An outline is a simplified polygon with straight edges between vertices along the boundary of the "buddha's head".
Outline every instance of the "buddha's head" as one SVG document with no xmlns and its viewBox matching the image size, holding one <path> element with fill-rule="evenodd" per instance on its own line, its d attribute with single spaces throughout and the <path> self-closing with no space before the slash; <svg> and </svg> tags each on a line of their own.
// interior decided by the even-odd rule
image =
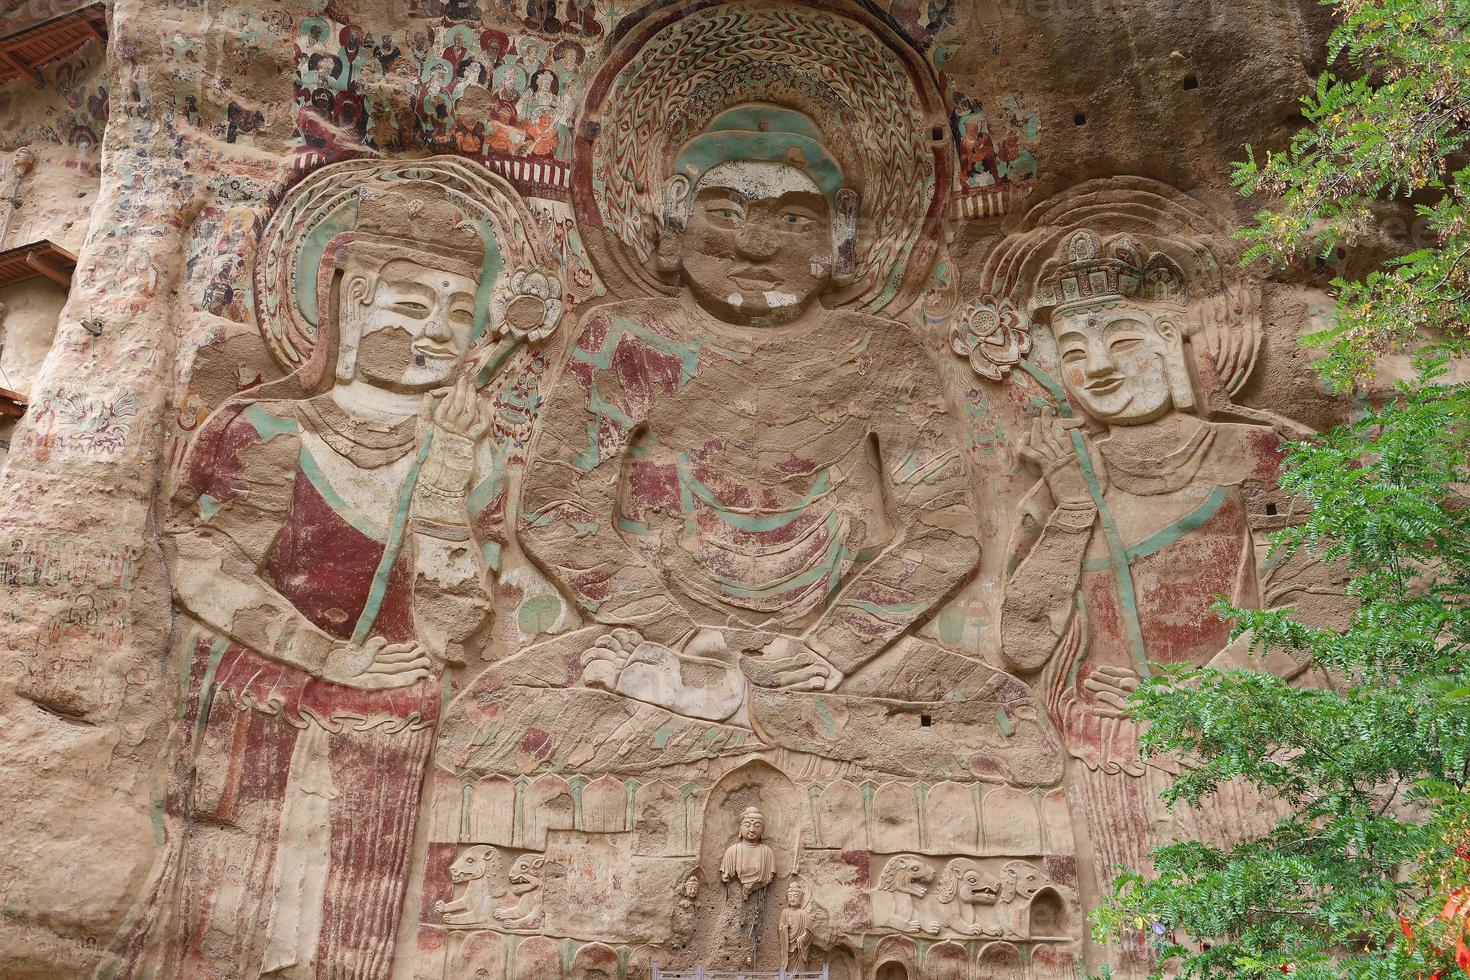
<svg viewBox="0 0 1470 980">
<path fill-rule="evenodd" d="M 789 322 L 814 305 L 824 293 L 848 283 L 852 278 L 859 195 L 845 184 L 842 168 L 826 147 L 823 135 L 805 114 L 765 103 L 750 103 L 726 110 L 679 150 L 672 175 L 665 181 L 663 219 L 659 248 L 659 271 L 677 274 L 700 306 L 722 321 L 756 326 Z"/>
<path fill-rule="evenodd" d="M 338 236 L 328 247 L 320 282 L 329 292 L 323 316 L 333 318 L 337 342 L 335 373 L 338 384 L 356 380 L 397 392 L 424 392 L 449 384 L 470 348 L 474 333 L 486 246 L 479 230 L 437 184 L 408 182 L 373 182 L 360 190 L 355 230 Z"/>
<path fill-rule="evenodd" d="M 759 843 L 763 839 L 765 827 L 765 818 L 759 809 L 754 806 L 749 806 L 742 812 L 739 831 L 740 839 L 751 844 Z"/>
<path fill-rule="evenodd" d="M 1068 395 L 1090 418 L 1107 425 L 1136 425 L 1154 421 L 1172 410 L 1193 410 L 1196 399 L 1186 356 L 1187 320 L 1187 288 L 1183 272 L 1162 252 L 1146 258 L 1128 238 L 1112 239 L 1103 247 L 1095 233 L 1082 231 L 1072 234 L 1059 255 L 1044 266 L 1038 288 L 1038 311 L 1050 310 L 1051 329 L 1057 345 L 1062 383 Z"/>
</svg>

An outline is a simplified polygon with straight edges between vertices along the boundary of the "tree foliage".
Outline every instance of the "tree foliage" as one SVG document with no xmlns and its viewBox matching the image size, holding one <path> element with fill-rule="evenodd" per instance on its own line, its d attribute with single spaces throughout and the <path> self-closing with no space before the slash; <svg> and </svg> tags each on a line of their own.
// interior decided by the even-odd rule
<svg viewBox="0 0 1470 980">
<path fill-rule="evenodd" d="M 1252 785 L 1286 813 L 1269 833 L 1229 846 L 1189 840 L 1157 849 L 1152 871 L 1126 873 L 1095 923 L 1100 940 L 1142 929 L 1160 949 L 1160 975 L 1193 977 L 1428 978 L 1470 975 L 1465 916 L 1470 900 L 1470 505 L 1470 387 L 1456 378 L 1470 349 L 1470 168 L 1464 165 L 1470 132 L 1470 0 L 1338 0 L 1330 54 L 1342 72 L 1324 74 L 1302 108 L 1306 123 L 1285 150 L 1241 163 L 1235 177 L 1240 190 L 1272 199 L 1248 233 L 1250 258 L 1285 264 L 1327 255 L 1373 232 L 1387 201 L 1413 206 L 1415 243 L 1361 278 L 1333 281 L 1336 305 L 1333 327 L 1306 339 L 1325 353 L 1319 364 L 1330 383 L 1343 394 L 1370 377 L 1388 353 L 1408 354 L 1416 375 L 1351 424 L 1290 450 L 1282 487 L 1312 505 L 1305 521 L 1276 535 L 1274 561 L 1300 555 L 1345 563 L 1355 610 L 1345 630 L 1326 629 L 1295 619 L 1291 610 L 1221 609 L 1258 652 L 1304 658 L 1334 679 L 1328 686 L 1295 685 L 1267 672 L 1169 669 L 1141 688 L 1132 703 L 1135 716 L 1149 723 L 1143 749 L 1186 759 L 1189 764 L 1165 796 L 1173 806 L 1208 805 L 1216 788 L 1233 779 Z"/>
</svg>

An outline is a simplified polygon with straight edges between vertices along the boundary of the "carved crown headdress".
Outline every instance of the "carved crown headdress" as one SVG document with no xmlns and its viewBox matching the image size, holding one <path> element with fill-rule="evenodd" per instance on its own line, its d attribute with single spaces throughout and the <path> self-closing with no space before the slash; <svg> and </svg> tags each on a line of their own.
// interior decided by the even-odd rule
<svg viewBox="0 0 1470 980">
<path fill-rule="evenodd" d="M 1127 299 L 1185 308 L 1189 298 L 1188 282 L 1184 272 L 1172 258 L 1161 252 L 1148 255 L 1128 236 L 1117 236 L 1103 241 L 1096 232 L 1082 228 L 1066 239 L 1055 256 L 1044 264 L 1038 279 L 1034 309 L 1038 312 L 1049 310 L 1053 313 L 1064 308 Z"/>
<path fill-rule="evenodd" d="M 437 269 L 442 269 L 480 279 L 487 245 L 476 226 L 467 219 L 463 210 L 449 198 L 444 187 L 427 181 L 371 181 L 357 188 L 358 209 L 355 226 L 351 232 L 341 236 L 344 250 L 359 254 L 366 250 L 376 260 L 406 259 Z"/>
</svg>

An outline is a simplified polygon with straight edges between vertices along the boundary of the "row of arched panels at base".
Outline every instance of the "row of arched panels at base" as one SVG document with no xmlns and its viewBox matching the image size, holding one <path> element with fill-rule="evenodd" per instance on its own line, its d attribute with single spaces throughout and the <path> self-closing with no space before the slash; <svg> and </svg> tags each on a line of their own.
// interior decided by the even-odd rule
<svg viewBox="0 0 1470 980">
<path fill-rule="evenodd" d="M 1063 790 L 1040 792 L 982 784 L 893 782 L 879 785 L 838 782 L 800 786 L 809 808 L 805 843 L 810 847 L 890 853 L 903 851 L 935 854 L 1028 855 L 1073 853 L 1070 814 Z M 643 782 L 606 776 L 589 781 L 547 774 L 514 780 L 499 776 L 462 784 L 446 779 L 435 794 L 431 839 L 543 850 L 549 830 L 576 830 L 593 833 L 634 833 L 634 853 L 646 855 L 688 855 L 697 850 L 699 821 L 707 790 L 689 785 L 678 786 L 659 780 Z"/>
<path fill-rule="evenodd" d="M 652 946 L 620 947 L 540 936 L 518 937 L 487 931 L 460 933 L 422 926 L 419 936 L 415 980 L 649 980 L 653 966 L 668 964 L 668 954 Z M 1073 951 L 1062 946 L 1041 944 L 1028 947 L 1003 941 L 915 943 L 903 937 L 884 937 L 861 953 L 839 948 L 829 961 L 833 980 L 1076 980 L 1079 963 Z"/>
</svg>

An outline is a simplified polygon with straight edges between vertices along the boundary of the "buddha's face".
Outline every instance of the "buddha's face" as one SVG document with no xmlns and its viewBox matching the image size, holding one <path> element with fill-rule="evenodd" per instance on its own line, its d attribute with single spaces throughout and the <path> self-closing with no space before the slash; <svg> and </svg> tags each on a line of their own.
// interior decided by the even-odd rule
<svg viewBox="0 0 1470 980">
<path fill-rule="evenodd" d="M 434 269 L 414 261 L 395 259 L 385 264 L 375 278 L 350 268 L 342 284 L 343 332 L 343 359 L 354 358 L 353 377 L 383 388 L 403 392 L 423 392 L 448 385 L 470 346 L 475 316 L 476 280 L 462 274 Z"/>
<path fill-rule="evenodd" d="M 1103 310 L 1058 314 L 1053 323 L 1061 363 L 1064 386 L 1071 397 L 1094 419 L 1117 425 L 1140 424 L 1155 420 L 1175 406 L 1170 381 L 1170 362 L 1182 363 L 1182 340 L 1175 323 L 1139 305 L 1120 303 Z"/>
<path fill-rule="evenodd" d="M 800 888 L 794 886 L 788 889 L 787 896 L 787 901 L 788 907 L 795 909 L 800 907 L 802 903 L 803 894 Z"/>
<path fill-rule="evenodd" d="M 712 167 L 695 186 L 692 207 L 682 239 L 682 269 L 685 281 L 699 304 L 719 318 L 734 323 L 758 323 L 767 318 L 778 321 L 791 318 L 814 303 L 830 282 L 833 254 L 832 219 L 829 203 L 809 177 L 797 167 L 780 163 L 735 161 Z"/>
<path fill-rule="evenodd" d="M 741 839 L 749 843 L 759 843 L 763 837 L 764 829 L 764 822 L 763 817 L 756 815 L 750 815 L 742 818 L 740 829 Z"/>
</svg>

